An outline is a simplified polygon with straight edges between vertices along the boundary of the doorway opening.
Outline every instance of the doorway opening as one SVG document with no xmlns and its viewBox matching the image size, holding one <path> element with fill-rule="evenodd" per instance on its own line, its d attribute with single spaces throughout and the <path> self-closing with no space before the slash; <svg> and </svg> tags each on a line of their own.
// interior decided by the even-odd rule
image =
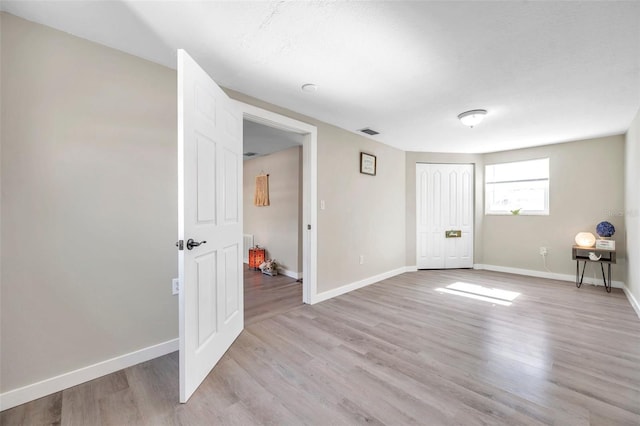
<svg viewBox="0 0 640 426">
<path fill-rule="evenodd" d="M 280 271 L 289 278 L 302 280 L 302 303 L 312 304 L 316 294 L 317 234 L 316 226 L 317 210 L 317 127 L 244 103 L 238 101 L 243 115 L 243 127 L 246 133 L 243 137 L 244 153 L 255 153 L 247 158 L 258 158 L 270 154 L 281 163 L 274 163 L 275 170 L 266 170 L 260 165 L 258 173 L 272 175 L 269 179 L 275 183 L 287 185 L 287 179 L 282 174 L 297 178 L 298 182 L 288 182 L 289 187 L 283 191 L 295 191 L 298 187 L 297 196 L 290 194 L 289 201 L 297 199 L 297 205 L 289 208 L 283 215 L 289 215 L 288 222 L 293 222 L 295 230 L 288 223 L 284 228 L 289 234 L 287 238 L 295 248 L 289 247 L 289 254 L 283 246 L 277 247 L 280 242 L 272 232 L 269 238 L 272 249 L 264 242 L 269 255 L 277 260 L 279 253 L 273 250 L 274 245 L 285 257 L 282 261 L 284 268 Z M 258 235 L 261 217 L 248 218 L 245 214 L 243 221 L 247 220 L 253 230 L 243 229 L 246 238 L 250 239 L 253 232 Z M 253 209 L 250 215 L 260 214 L 260 209 L 271 209 L 270 215 L 278 217 L 277 210 L 283 206 L 272 206 Z M 260 238 L 254 238 L 253 244 L 261 244 Z M 253 204 L 253 197 L 249 200 L 245 200 L 245 206 L 249 203 Z M 253 186 L 255 182 L 245 182 L 245 185 Z M 256 164 L 267 164 L 263 162 L 256 161 Z M 251 168 L 251 173 L 257 172 Z M 276 190 L 284 189 L 272 187 Z M 262 226 L 269 226 L 267 222 Z"/>
<path fill-rule="evenodd" d="M 244 291 L 244 312 L 245 326 L 288 311 L 302 305 L 302 166 L 302 143 L 304 135 L 275 128 L 244 119 L 243 124 L 243 233 Z M 264 272 L 257 267 L 264 261 L 269 263 Z"/>
</svg>

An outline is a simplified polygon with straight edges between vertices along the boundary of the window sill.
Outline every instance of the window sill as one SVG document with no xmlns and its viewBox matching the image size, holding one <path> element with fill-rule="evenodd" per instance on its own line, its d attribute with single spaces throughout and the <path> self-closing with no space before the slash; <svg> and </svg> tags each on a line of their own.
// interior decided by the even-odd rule
<svg viewBox="0 0 640 426">
<path fill-rule="evenodd" d="M 513 214 L 509 212 L 485 212 L 485 216 L 549 216 L 549 212 L 521 212 L 517 214 Z"/>
</svg>

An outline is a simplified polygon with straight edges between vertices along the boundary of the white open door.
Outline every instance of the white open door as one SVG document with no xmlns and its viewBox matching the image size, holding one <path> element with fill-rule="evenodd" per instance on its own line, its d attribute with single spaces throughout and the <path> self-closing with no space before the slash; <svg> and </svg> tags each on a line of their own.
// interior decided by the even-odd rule
<svg viewBox="0 0 640 426">
<path fill-rule="evenodd" d="M 179 268 L 180 290 L 179 294 L 180 372 L 180 401 L 185 403 L 241 332 L 244 324 L 243 302 L 242 247 L 242 117 L 236 106 L 197 63 L 184 50 L 178 50 L 178 196 L 179 246 Z"/>
<path fill-rule="evenodd" d="M 474 211 L 473 202 L 474 198 L 473 191 L 474 186 L 473 165 L 467 164 L 417 164 L 416 165 L 416 225 L 417 233 L 416 248 L 418 269 L 473 268 L 473 227 Z"/>
</svg>

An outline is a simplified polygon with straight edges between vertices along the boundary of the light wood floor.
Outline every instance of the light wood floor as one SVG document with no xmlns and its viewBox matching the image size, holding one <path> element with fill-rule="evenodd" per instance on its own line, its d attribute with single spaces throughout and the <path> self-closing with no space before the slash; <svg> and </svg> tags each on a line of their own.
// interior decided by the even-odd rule
<svg viewBox="0 0 640 426">
<path fill-rule="evenodd" d="M 292 278 L 282 275 L 278 275 L 273 277 L 265 275 L 258 271 L 251 270 L 245 264 L 244 283 L 244 300 L 245 326 L 258 322 L 287 311 L 302 306 L 302 283 Z"/>
<path fill-rule="evenodd" d="M 247 319 L 247 327 L 187 404 L 178 404 L 178 374 L 176 352 L 1 413 L 2 424 L 34 424 L 121 425 L 128 424 L 241 425 L 264 424 L 289 425 L 369 424 L 474 425 L 640 425 L 640 321 L 620 290 L 607 294 L 603 288 L 586 285 L 578 289 L 571 283 L 482 271 L 456 270 L 407 273 L 313 306 L 291 304 L 289 309 L 280 307 L 275 315 L 267 316 L 265 307 L 246 307 L 257 316 Z M 510 307 L 436 291 L 458 281 L 521 293 Z M 257 278 L 247 280 L 247 294 L 260 292 Z"/>
</svg>

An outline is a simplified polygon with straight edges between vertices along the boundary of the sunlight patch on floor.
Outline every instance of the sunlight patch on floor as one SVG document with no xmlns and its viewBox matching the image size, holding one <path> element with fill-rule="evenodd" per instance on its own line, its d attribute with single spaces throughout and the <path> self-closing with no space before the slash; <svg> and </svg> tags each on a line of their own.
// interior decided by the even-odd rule
<svg viewBox="0 0 640 426">
<path fill-rule="evenodd" d="M 521 293 L 501 289 L 484 287 L 480 285 L 462 282 L 457 282 L 447 286 L 446 288 L 436 288 L 436 291 L 443 293 L 456 295 L 492 303 L 504 306 L 511 306 L 513 300 L 515 300 Z"/>
</svg>

